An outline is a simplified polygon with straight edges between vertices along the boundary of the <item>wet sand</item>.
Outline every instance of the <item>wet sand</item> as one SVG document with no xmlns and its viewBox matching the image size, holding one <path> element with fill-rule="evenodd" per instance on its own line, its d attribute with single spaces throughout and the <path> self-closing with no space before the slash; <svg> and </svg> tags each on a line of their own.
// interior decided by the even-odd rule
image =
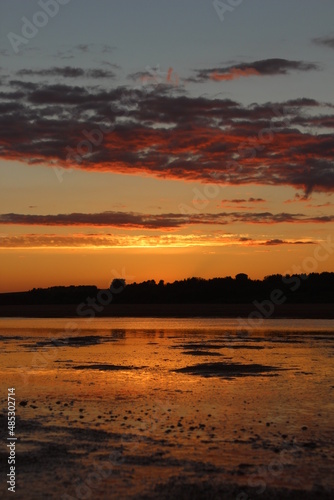
<svg viewBox="0 0 334 500">
<path fill-rule="evenodd" d="M 65 320 L 4 320 L 0 330 L 1 386 L 3 395 L 9 384 L 16 387 L 17 409 L 17 498 L 21 500 L 90 498 L 99 499 L 270 499 L 330 499 L 334 495 L 333 388 L 334 322 L 271 321 L 262 329 L 240 331 L 232 320 L 95 320 L 89 324 L 82 321 L 80 334 L 68 335 L 69 322 Z M 6 452 L 2 450 L 1 469 L 6 470 Z"/>
</svg>

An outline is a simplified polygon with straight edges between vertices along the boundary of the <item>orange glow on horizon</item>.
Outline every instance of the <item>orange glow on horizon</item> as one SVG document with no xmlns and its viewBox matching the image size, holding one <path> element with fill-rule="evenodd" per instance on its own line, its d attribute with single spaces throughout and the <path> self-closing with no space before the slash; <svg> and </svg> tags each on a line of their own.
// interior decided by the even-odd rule
<svg viewBox="0 0 334 500">
<path fill-rule="evenodd" d="M 62 249 L 22 249 L 0 250 L 3 271 L 0 292 L 13 291 L 22 291 L 41 287 L 91 284 L 106 289 L 114 277 L 123 277 L 129 282 L 139 282 L 151 279 L 158 281 L 162 279 L 167 282 L 193 277 L 211 278 L 215 277 L 234 276 L 243 271 L 253 279 L 262 279 L 265 275 L 276 274 L 284 274 L 334 271 L 334 260 L 332 255 L 328 255 L 322 262 L 316 262 L 312 268 L 309 263 L 318 245 L 290 245 L 287 252 L 283 246 L 242 246 L 238 245 L 210 247 L 166 248 L 131 248 L 115 249 L 95 248 L 94 250 L 82 248 Z"/>
</svg>

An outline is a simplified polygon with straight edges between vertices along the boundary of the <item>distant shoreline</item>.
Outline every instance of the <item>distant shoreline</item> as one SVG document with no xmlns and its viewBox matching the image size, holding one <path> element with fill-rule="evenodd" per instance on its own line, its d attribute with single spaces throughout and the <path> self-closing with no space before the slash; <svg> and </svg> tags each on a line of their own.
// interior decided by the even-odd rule
<svg viewBox="0 0 334 500">
<path fill-rule="evenodd" d="M 104 307 L 100 313 L 96 313 L 96 317 L 159 317 L 182 318 L 194 318 L 198 317 L 209 318 L 235 318 L 239 317 L 247 319 L 250 314 L 257 311 L 258 315 L 254 315 L 254 327 L 258 322 L 256 318 L 262 318 L 267 319 L 265 315 L 261 315 L 256 307 L 252 304 L 162 304 L 116 304 L 114 303 Z M 87 318 L 90 316 L 78 315 L 76 311 L 78 304 L 54 304 L 52 305 L 0 305 L 0 317 L 57 318 Z M 284 304 L 276 306 L 272 314 L 268 315 L 268 319 L 272 318 L 306 319 L 334 319 L 334 308 L 333 303 L 329 304 L 316 304 Z"/>
</svg>

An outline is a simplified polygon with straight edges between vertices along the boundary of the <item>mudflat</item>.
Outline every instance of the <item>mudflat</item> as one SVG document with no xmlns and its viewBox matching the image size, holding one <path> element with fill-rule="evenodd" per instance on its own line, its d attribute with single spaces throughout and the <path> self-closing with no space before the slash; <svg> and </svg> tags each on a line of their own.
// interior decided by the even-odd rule
<svg viewBox="0 0 334 500">
<path fill-rule="evenodd" d="M 2 319 L 0 326 L 0 382 L 2 394 L 14 386 L 16 403 L 16 498 L 20 500 L 59 499 L 63 500 L 88 498 L 101 499 L 238 499 L 331 499 L 334 494 L 334 445 L 332 396 L 334 387 L 333 364 L 334 322 L 330 320 L 269 320 L 259 328 L 241 329 L 234 319 L 120 318 L 96 318 L 92 320 L 52 319 Z M 2 449 L 2 469 L 6 471 L 8 454 Z M 6 399 L 2 398 L 2 408 L 6 407 Z"/>
</svg>

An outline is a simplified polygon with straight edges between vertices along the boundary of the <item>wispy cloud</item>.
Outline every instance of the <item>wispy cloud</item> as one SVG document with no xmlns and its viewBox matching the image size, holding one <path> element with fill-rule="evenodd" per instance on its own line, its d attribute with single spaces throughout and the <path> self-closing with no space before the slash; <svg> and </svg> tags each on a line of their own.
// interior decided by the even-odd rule
<svg viewBox="0 0 334 500">
<path fill-rule="evenodd" d="M 210 225 L 215 226 L 239 223 L 264 224 L 297 223 L 329 223 L 334 221 L 334 216 L 309 216 L 304 214 L 282 213 L 275 214 L 268 212 L 259 212 L 255 213 L 243 212 L 230 212 L 206 213 L 186 215 L 178 213 L 154 214 L 146 214 L 131 212 L 123 212 L 108 211 L 99 213 L 78 213 L 47 215 L 23 214 L 9 213 L 0 215 L 0 224 L 6 225 L 55 226 L 76 226 L 109 227 L 135 229 L 160 230 L 172 230 L 183 227 L 194 225 Z"/>
<path fill-rule="evenodd" d="M 273 240 L 254 239 L 227 233 L 195 234 L 191 233 L 186 235 L 182 234 L 166 233 L 157 235 L 141 234 L 86 234 L 78 233 L 73 235 L 45 234 L 32 234 L 6 235 L 0 238 L 0 248 L 7 249 L 32 248 L 54 248 L 58 249 L 63 248 L 111 248 L 162 247 L 170 248 L 197 247 L 246 246 L 296 245 L 301 244 L 310 245 L 318 243 L 310 240 L 281 240 L 277 239 Z"/>
<path fill-rule="evenodd" d="M 315 44 L 321 45 L 334 49 L 334 36 L 329 36 L 325 37 L 322 37 L 314 38 L 313 41 Z"/>
<path fill-rule="evenodd" d="M 60 59 L 73 59 L 81 55 L 94 54 L 98 53 L 109 54 L 113 53 L 115 51 L 115 47 L 108 44 L 99 44 L 92 43 L 88 44 L 80 44 L 59 50 L 54 55 L 55 58 Z"/>
<path fill-rule="evenodd" d="M 66 66 L 64 67 L 55 67 L 44 69 L 22 69 L 17 72 L 17 76 L 27 76 L 50 77 L 55 77 L 59 76 L 65 78 L 83 78 L 85 77 L 98 79 L 101 78 L 114 78 L 116 74 L 111 71 L 100 69 L 89 69 L 85 70 L 81 68 L 75 67 Z"/>
<path fill-rule="evenodd" d="M 255 208 L 256 205 L 260 203 L 264 203 L 267 201 L 262 198 L 255 198 L 251 197 L 247 199 L 244 198 L 240 199 L 224 199 L 220 201 L 220 205 L 219 206 L 226 208 L 232 208 L 237 205 L 239 209 L 240 208 L 247 209 L 251 208 Z M 248 206 L 250 205 L 251 207 Z"/>
<path fill-rule="evenodd" d="M 258 244 L 268 246 L 287 245 L 310 245 L 318 243 L 316 241 L 308 240 L 286 240 L 276 239 L 272 239 Z"/>
</svg>

